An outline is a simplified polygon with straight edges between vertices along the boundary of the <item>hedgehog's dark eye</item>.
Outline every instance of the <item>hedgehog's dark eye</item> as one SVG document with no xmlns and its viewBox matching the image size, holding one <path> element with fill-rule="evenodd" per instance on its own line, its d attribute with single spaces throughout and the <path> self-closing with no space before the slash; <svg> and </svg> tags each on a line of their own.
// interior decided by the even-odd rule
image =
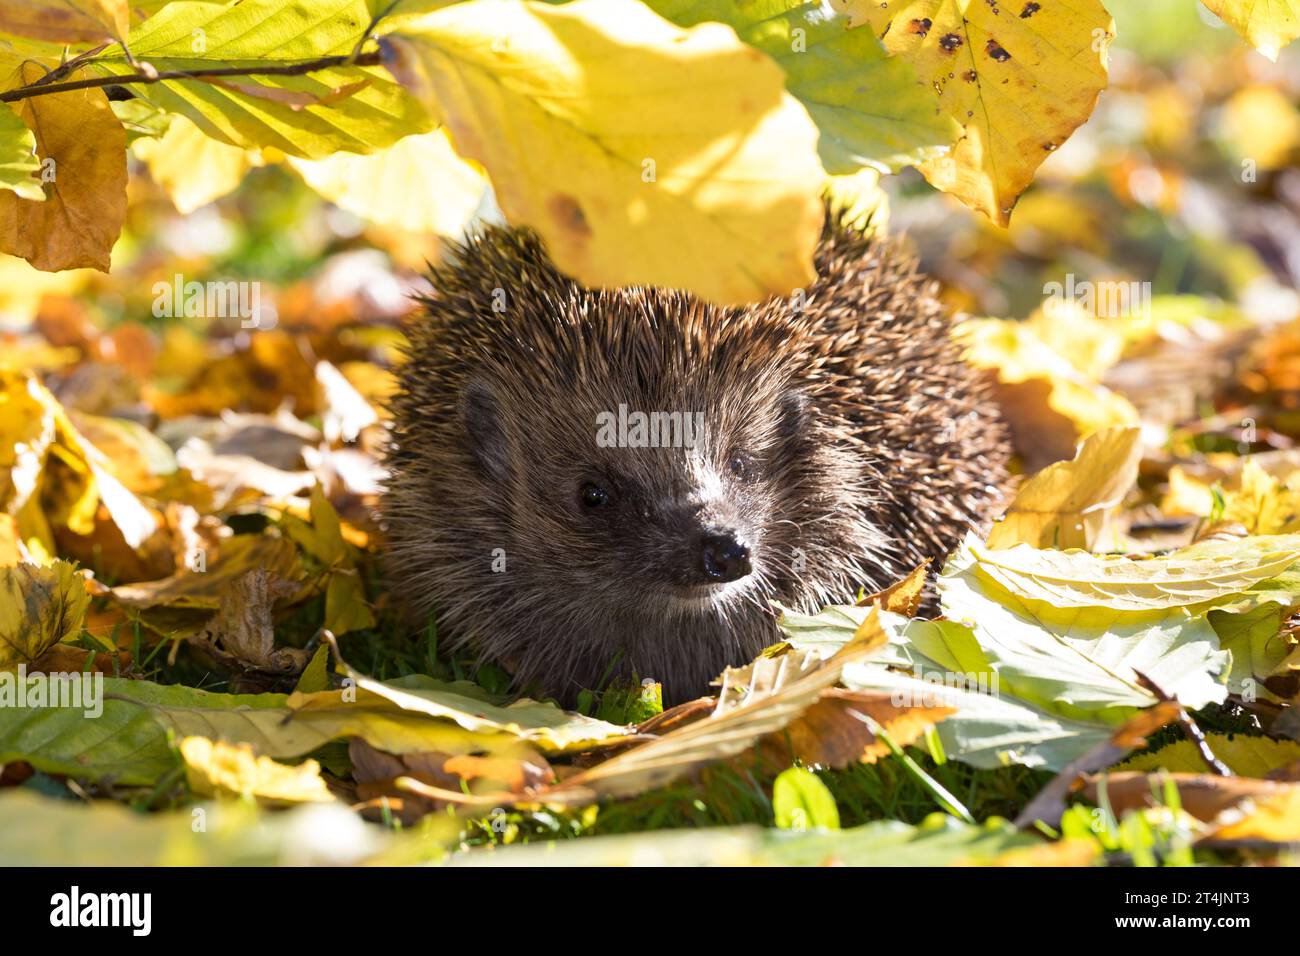
<svg viewBox="0 0 1300 956">
<path fill-rule="evenodd" d="M 732 476 L 740 480 L 748 480 L 752 475 L 754 471 L 754 467 L 752 459 L 746 454 L 738 452 L 733 454 L 730 458 L 728 464 L 728 470 Z"/>
<path fill-rule="evenodd" d="M 580 487 L 579 500 L 584 508 L 595 509 L 604 507 L 610 503 L 612 497 L 605 487 L 591 482 L 586 482 Z"/>
</svg>

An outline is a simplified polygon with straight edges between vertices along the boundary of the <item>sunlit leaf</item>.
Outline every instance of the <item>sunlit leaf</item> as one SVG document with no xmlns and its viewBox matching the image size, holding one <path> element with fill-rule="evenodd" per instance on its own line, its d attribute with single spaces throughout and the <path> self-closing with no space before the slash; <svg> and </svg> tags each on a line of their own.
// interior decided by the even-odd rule
<svg viewBox="0 0 1300 956">
<path fill-rule="evenodd" d="M 318 160 L 290 159 L 290 164 L 314 190 L 337 205 L 371 221 L 415 232 L 431 232 L 446 236 L 458 236 L 482 201 L 488 184 L 479 170 L 456 155 L 443 128 L 432 132 L 405 137 L 390 146 L 366 156 L 343 152 Z"/>
<path fill-rule="evenodd" d="M 21 198 L 38 202 L 45 200 L 45 194 L 38 179 L 34 178 L 40 171 L 40 161 L 36 153 L 36 142 L 32 132 L 8 103 L 0 105 L 0 188 L 8 189 Z"/>
<path fill-rule="evenodd" d="M 820 131 L 819 152 L 827 172 L 836 175 L 852 173 L 866 165 L 884 173 L 942 155 L 957 138 L 961 127 L 939 109 L 934 91 L 922 81 L 906 58 L 888 56 L 879 39 L 868 29 L 847 30 L 848 18 L 828 10 L 824 4 L 802 0 L 765 0 L 743 4 L 712 0 L 650 0 L 648 6 L 678 25 L 688 27 L 707 21 L 720 21 L 733 27 L 741 39 L 771 56 L 786 72 L 786 88 L 804 104 Z"/>
<path fill-rule="evenodd" d="M 797 101 L 785 93 L 781 70 L 765 56 L 740 42 L 730 29 L 713 23 L 682 31 L 633 0 L 579 0 L 559 6 L 471 0 L 401 24 L 400 33 L 387 37 L 393 69 L 445 123 L 458 154 L 483 164 L 507 219 L 540 232 L 558 268 L 592 287 L 639 283 L 687 289 L 706 299 L 728 303 L 746 302 L 808 285 L 823 215 L 819 194 L 823 173 L 815 151 L 817 129 Z"/>
<path fill-rule="evenodd" d="M 1142 451 L 1139 428 L 1114 427 L 1095 433 L 1082 443 L 1072 461 L 1052 464 L 1027 481 L 1018 491 L 1004 516 L 988 535 L 987 547 L 995 549 L 1005 548 L 1024 543 L 1037 548 L 1083 549 L 1090 550 L 1099 542 L 1107 520 L 1136 481 Z"/>
<path fill-rule="evenodd" d="M 1300 2 L 1289 0 L 1202 0 L 1205 6 L 1235 30 L 1262 54 L 1272 60 L 1276 60 L 1281 48 L 1300 35 Z"/>
<path fill-rule="evenodd" d="M 208 136 L 245 149 L 274 147 L 286 155 L 317 158 L 339 151 L 366 153 L 430 128 L 428 114 L 381 68 L 344 65 L 300 75 L 255 75 L 222 84 L 176 80 L 137 86 L 134 92 L 164 110 L 186 116 Z M 232 5 L 203 0 L 182 0 L 168 5 L 132 30 L 128 42 L 134 58 L 147 60 L 157 71 L 182 71 L 265 62 L 280 64 L 352 53 L 374 15 L 390 5 L 380 0 L 338 0 L 325 13 L 304 0 L 246 0 Z M 96 58 L 96 69 L 115 75 L 133 74 L 137 67 L 114 50 Z M 312 102 L 310 106 L 292 98 L 287 103 L 283 94 L 297 94 Z"/>
<path fill-rule="evenodd" d="M 1006 226 L 1017 199 L 1033 179 L 1035 169 L 1089 117 L 1107 80 L 1107 49 L 1115 24 L 1100 2 L 1002 4 L 985 0 L 904 0 L 885 4 L 876 0 L 833 0 L 832 8 L 847 12 L 854 22 L 882 37 L 887 50 L 912 62 L 922 80 L 933 85 L 944 112 L 964 128 L 964 134 L 950 153 L 920 166 L 931 183 L 999 223 Z"/>
</svg>

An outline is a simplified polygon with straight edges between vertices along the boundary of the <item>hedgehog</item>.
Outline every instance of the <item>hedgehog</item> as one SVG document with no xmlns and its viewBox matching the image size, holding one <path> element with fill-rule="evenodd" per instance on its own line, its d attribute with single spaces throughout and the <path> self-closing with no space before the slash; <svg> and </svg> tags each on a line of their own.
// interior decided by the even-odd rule
<svg viewBox="0 0 1300 956">
<path fill-rule="evenodd" d="M 893 240 L 874 239 L 832 212 L 815 253 L 817 280 L 803 292 L 745 307 L 711 305 L 684 292 L 650 287 L 588 290 L 553 266 L 537 236 L 528 230 L 489 225 L 451 249 L 414 321 L 391 410 L 390 476 L 383 503 L 392 584 L 417 621 L 433 618 L 441 642 L 503 665 L 521 686 L 567 702 L 610 681 L 657 680 L 668 703 L 702 695 L 727 666 L 743 665 L 779 639 L 779 607 L 810 611 L 884 588 L 929 559 L 941 559 L 971 530 L 986 527 L 1008 488 L 1009 434 L 978 373 L 963 362 L 935 286 Z"/>
</svg>

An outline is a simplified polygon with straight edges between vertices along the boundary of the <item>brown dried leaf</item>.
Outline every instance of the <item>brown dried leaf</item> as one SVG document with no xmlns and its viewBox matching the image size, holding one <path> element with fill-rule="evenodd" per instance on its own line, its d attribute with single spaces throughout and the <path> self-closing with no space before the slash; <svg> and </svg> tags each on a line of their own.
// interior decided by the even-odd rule
<svg viewBox="0 0 1300 956">
<path fill-rule="evenodd" d="M 1096 803 L 1098 796 L 1098 780 L 1105 779 L 1108 800 L 1117 818 L 1128 811 L 1156 806 L 1165 779 L 1172 779 L 1177 788 L 1183 810 L 1201 821 L 1212 821 L 1222 812 L 1248 799 L 1264 800 L 1299 789 L 1295 785 L 1251 778 L 1218 776 L 1206 774 L 1162 773 L 1151 774 L 1124 772 L 1089 778 L 1083 791 L 1088 800 Z"/>
<path fill-rule="evenodd" d="M 825 690 L 817 701 L 782 731 L 768 736 L 762 743 L 763 755 L 777 769 L 798 761 L 810 767 L 839 769 L 856 762 L 871 763 L 890 753 L 890 747 L 871 732 L 870 725 L 857 715 L 865 715 L 871 718 L 900 746 L 910 745 L 931 726 L 955 711 L 948 707 L 914 707 L 895 704 L 888 692 L 855 691 L 838 688 Z"/>
<path fill-rule="evenodd" d="M 292 597 L 300 590 L 297 583 L 272 574 L 258 566 L 246 572 L 231 582 L 225 593 L 219 610 L 196 641 L 228 667 L 258 670 L 280 675 L 297 675 L 306 666 L 309 656 L 305 650 L 289 647 L 276 647 L 272 610 L 276 601 Z"/>
<path fill-rule="evenodd" d="M 15 102 L 14 109 L 34 133 L 44 173 L 53 177 L 45 183 L 45 201 L 22 199 L 10 191 L 0 191 L 0 250 L 24 258 L 36 268 L 49 272 L 86 267 L 108 272 L 111 252 L 124 222 L 127 203 L 126 134 L 102 89 L 92 88 L 35 97 Z M 41 65 L 29 60 L 4 85 L 9 88 L 29 84 L 46 74 Z"/>
<path fill-rule="evenodd" d="M 904 578 L 884 589 L 859 601 L 857 606 L 868 606 L 874 602 L 879 604 L 882 610 L 913 618 L 918 613 L 924 594 L 930 560 L 928 558 Z"/>
</svg>

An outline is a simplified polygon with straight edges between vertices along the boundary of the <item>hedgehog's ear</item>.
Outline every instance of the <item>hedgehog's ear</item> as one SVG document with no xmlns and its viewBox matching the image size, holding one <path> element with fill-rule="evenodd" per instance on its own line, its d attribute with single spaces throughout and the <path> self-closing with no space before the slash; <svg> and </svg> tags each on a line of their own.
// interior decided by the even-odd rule
<svg viewBox="0 0 1300 956">
<path fill-rule="evenodd" d="M 463 391 L 460 404 L 460 412 L 471 452 L 489 477 L 497 481 L 504 481 L 507 473 L 508 443 L 500 412 L 500 407 L 493 389 L 487 383 L 476 379 L 469 382 Z"/>
<path fill-rule="evenodd" d="M 812 423 L 814 415 L 810 400 L 802 391 L 792 388 L 784 391 L 778 400 L 777 419 L 779 436 L 783 442 L 793 442 L 805 438 Z"/>
</svg>

